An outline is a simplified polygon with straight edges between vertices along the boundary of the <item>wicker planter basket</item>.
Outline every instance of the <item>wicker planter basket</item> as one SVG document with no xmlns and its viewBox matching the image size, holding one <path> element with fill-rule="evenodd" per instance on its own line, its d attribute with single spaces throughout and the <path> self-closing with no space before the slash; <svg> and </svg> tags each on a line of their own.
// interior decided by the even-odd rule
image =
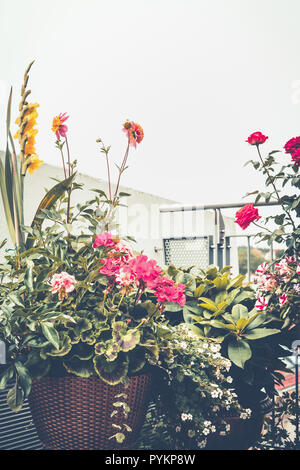
<svg viewBox="0 0 300 470">
<path fill-rule="evenodd" d="M 51 450 L 60 450 L 133 449 L 144 421 L 147 408 L 151 395 L 152 377 L 145 374 L 139 376 L 131 377 L 129 387 L 125 389 L 124 385 L 120 384 L 115 386 L 108 385 L 96 377 L 89 378 L 71 377 L 45 377 L 40 380 L 33 381 L 29 401 L 33 419 L 38 434 L 44 448 Z M 120 399 L 114 397 L 121 392 L 126 393 L 129 397 L 125 400 L 131 410 L 125 423 L 132 427 L 132 432 L 125 432 L 126 438 L 122 444 L 117 444 L 115 439 L 108 439 L 117 432 L 112 426 L 112 422 L 119 425 L 122 421 L 122 416 L 111 418 L 111 412 L 117 409 L 112 404 Z"/>
</svg>

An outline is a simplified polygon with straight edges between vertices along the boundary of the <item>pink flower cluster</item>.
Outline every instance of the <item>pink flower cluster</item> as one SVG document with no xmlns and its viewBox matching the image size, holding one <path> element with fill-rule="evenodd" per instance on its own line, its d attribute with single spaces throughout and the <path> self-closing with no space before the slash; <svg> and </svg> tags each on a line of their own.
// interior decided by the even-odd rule
<svg viewBox="0 0 300 470">
<path fill-rule="evenodd" d="M 93 246 L 93 248 L 97 248 L 101 246 L 106 247 L 115 247 L 119 239 L 118 238 L 113 236 L 112 234 L 108 232 L 103 232 L 105 233 L 98 234 L 95 239 Z"/>
<path fill-rule="evenodd" d="M 273 273 L 270 269 L 267 262 L 262 263 L 256 270 L 256 274 L 257 276 L 255 282 L 257 288 L 256 295 L 257 301 L 255 305 L 257 310 L 266 310 L 271 303 L 279 306 L 280 308 L 289 303 L 289 297 L 294 295 L 293 292 L 297 291 L 298 287 L 297 274 L 300 274 L 300 265 L 295 266 L 296 264 L 296 259 L 292 256 L 287 256 L 275 264 Z M 289 281 L 293 281 L 290 284 Z"/>
<path fill-rule="evenodd" d="M 77 282 L 74 276 L 71 275 L 66 272 L 60 272 L 62 273 L 57 273 L 53 275 L 50 281 L 50 285 L 53 287 L 49 290 L 54 294 L 58 292 L 59 294 L 59 298 L 64 298 L 68 297 L 68 293 L 72 292 L 74 289 Z"/>
<path fill-rule="evenodd" d="M 184 293 L 185 289 L 185 285 L 178 283 L 177 285 L 172 279 L 162 275 L 161 269 L 155 260 L 150 259 L 145 255 L 141 254 L 135 257 L 127 246 L 123 242 L 113 238 L 110 233 L 106 232 L 97 236 L 93 246 L 96 248 L 100 246 L 110 247 L 111 249 L 108 253 L 106 258 L 99 260 L 104 264 L 100 269 L 100 273 L 109 277 L 112 284 L 116 283 L 122 288 L 128 291 L 137 286 L 141 293 L 146 289 L 153 291 L 157 299 L 158 303 L 175 302 L 182 306 L 186 303 L 186 298 Z"/>
</svg>

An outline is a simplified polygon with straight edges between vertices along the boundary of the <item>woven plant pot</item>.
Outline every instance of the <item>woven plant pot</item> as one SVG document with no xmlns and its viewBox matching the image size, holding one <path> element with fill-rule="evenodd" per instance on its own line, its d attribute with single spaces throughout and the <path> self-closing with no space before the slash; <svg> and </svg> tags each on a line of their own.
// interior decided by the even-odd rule
<svg viewBox="0 0 300 470">
<path fill-rule="evenodd" d="M 44 448 L 51 450 L 82 450 L 107 449 L 111 450 L 124 449 L 133 449 L 144 421 L 146 412 L 151 396 L 152 376 L 144 374 L 139 376 L 131 377 L 128 388 L 121 384 L 112 386 L 95 377 L 88 378 L 72 377 L 45 377 L 39 380 L 33 380 L 32 389 L 28 399 L 34 423 L 39 437 Z M 123 421 L 132 428 L 132 432 L 125 432 L 126 438 L 122 444 L 117 444 L 116 439 L 108 439 L 118 431 L 112 424 L 122 424 Z M 129 406 L 130 411 L 126 421 L 121 412 L 112 418 L 111 414 L 116 408 L 113 403 L 124 400 Z M 115 398 L 116 395 L 123 392 L 128 395 L 128 399 Z"/>
</svg>

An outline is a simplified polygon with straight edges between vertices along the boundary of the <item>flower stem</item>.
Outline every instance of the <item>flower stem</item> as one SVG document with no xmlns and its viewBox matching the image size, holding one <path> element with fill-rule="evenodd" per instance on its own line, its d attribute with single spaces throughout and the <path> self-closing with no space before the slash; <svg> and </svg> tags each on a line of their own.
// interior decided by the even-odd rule
<svg viewBox="0 0 300 470">
<path fill-rule="evenodd" d="M 68 194 L 67 209 L 67 223 L 71 222 L 70 221 L 70 204 L 72 188 L 72 184 L 71 186 L 68 190 Z M 71 175 L 71 166 L 70 153 L 67 136 L 66 135 L 65 139 L 67 150 L 68 162 L 69 172 L 68 170 L 69 178 Z"/>
<path fill-rule="evenodd" d="M 109 163 L 108 154 L 106 151 L 106 159 L 107 167 L 108 179 L 109 189 L 109 193 L 110 201 L 112 200 L 111 183 L 110 170 Z"/>
<path fill-rule="evenodd" d="M 123 172 L 125 168 L 129 152 L 129 149 L 130 141 L 128 137 L 128 142 L 126 150 L 121 167 L 119 171 L 119 174 L 116 188 L 115 193 L 113 199 L 113 203 L 114 203 L 118 193 L 120 181 L 121 175 Z"/>
<path fill-rule="evenodd" d="M 252 223 L 258 227 L 264 230 L 266 230 L 270 233 L 271 233 L 273 232 L 266 227 L 264 227 L 260 225 L 253 221 Z"/>
<path fill-rule="evenodd" d="M 61 147 L 60 148 L 60 149 L 62 160 L 64 174 L 65 180 L 67 177 L 65 163 L 64 158 L 63 151 Z"/>
<path fill-rule="evenodd" d="M 280 204 L 282 208 L 289 218 L 294 230 L 296 230 L 296 228 L 293 220 L 290 214 L 285 208 L 282 202 L 278 191 L 273 181 L 269 171 L 264 162 L 259 149 L 259 145 L 256 145 L 259 157 L 263 167 L 267 174 L 271 184 L 273 186 L 275 193 L 277 197 L 277 200 Z"/>
</svg>

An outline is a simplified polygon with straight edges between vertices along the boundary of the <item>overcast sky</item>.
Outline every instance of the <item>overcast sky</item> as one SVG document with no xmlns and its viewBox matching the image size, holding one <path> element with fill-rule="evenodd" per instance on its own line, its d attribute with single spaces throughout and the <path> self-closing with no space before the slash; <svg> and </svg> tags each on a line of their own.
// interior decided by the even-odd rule
<svg viewBox="0 0 300 470">
<path fill-rule="evenodd" d="M 282 147 L 288 139 L 300 134 L 300 27 L 300 0 L 51 0 L 0 0 L 0 40 L 1 62 L 0 75 L 1 145 L 3 149 L 5 107 L 10 84 L 14 90 L 14 117 L 16 117 L 19 93 L 24 71 L 30 61 L 36 59 L 29 78 L 33 101 L 40 103 L 38 123 L 37 149 L 40 159 L 59 166 L 60 160 L 51 126 L 52 117 L 61 112 L 68 112 L 69 140 L 73 156 L 78 159 L 80 171 L 105 179 L 105 166 L 95 141 L 99 137 L 112 146 L 110 158 L 119 164 L 126 146 L 126 136 L 121 132 L 122 124 L 127 118 L 142 124 L 145 134 L 144 141 L 130 155 L 130 168 L 122 180 L 125 185 L 187 203 L 211 203 L 240 201 L 245 192 L 255 189 L 261 181 L 256 172 L 243 164 L 255 155 L 255 149 L 244 142 L 249 134 L 259 130 L 270 137 L 262 149 L 268 151 Z"/>
</svg>

